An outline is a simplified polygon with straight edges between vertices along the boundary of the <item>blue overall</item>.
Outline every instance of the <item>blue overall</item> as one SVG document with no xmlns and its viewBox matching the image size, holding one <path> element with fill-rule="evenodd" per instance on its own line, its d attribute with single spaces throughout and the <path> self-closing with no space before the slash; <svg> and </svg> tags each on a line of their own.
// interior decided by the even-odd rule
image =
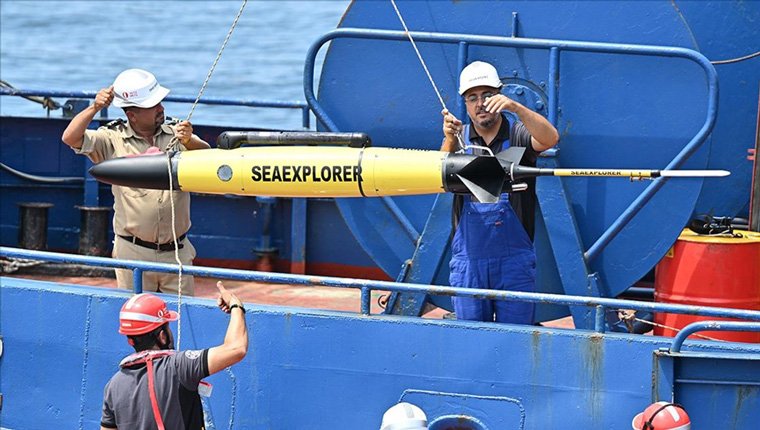
<svg viewBox="0 0 760 430">
<path fill-rule="evenodd" d="M 452 243 L 452 258 L 450 262 L 450 284 L 455 287 L 534 292 L 535 288 L 535 251 L 531 240 L 510 204 L 508 193 L 502 193 L 497 204 L 479 203 L 469 196 L 465 197 L 462 211 Z M 457 319 L 463 320 L 492 321 L 525 324 L 533 324 L 534 304 L 526 302 L 516 302 L 453 296 L 452 300 Z M 468 143 L 471 125 L 464 129 L 463 140 Z M 504 150 L 510 146 L 509 138 L 503 142 L 500 150 Z"/>
</svg>

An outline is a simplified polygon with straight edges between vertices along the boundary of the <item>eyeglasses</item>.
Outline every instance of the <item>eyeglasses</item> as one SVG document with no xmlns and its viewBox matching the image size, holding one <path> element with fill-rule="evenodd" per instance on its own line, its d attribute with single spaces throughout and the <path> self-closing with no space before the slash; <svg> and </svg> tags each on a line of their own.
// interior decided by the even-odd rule
<svg viewBox="0 0 760 430">
<path fill-rule="evenodd" d="M 479 96 L 475 94 L 470 95 L 465 98 L 465 101 L 470 104 L 475 104 L 480 100 L 484 103 L 488 97 L 489 98 L 499 93 L 489 92 L 485 92 Z"/>
</svg>

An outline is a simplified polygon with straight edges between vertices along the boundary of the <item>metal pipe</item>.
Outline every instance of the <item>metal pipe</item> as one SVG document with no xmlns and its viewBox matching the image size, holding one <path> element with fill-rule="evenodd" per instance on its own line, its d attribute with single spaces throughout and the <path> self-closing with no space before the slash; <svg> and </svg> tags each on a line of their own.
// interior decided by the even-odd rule
<svg viewBox="0 0 760 430">
<path fill-rule="evenodd" d="M 458 65 L 458 70 L 462 70 L 467 64 L 469 48 L 469 44 L 466 42 L 460 42 L 458 45 L 458 55 L 457 59 Z M 464 118 L 467 114 L 465 105 L 463 97 L 457 97 L 457 114 L 458 118 Z"/>
<path fill-rule="evenodd" d="M 547 95 L 548 99 L 548 121 L 556 127 L 558 118 L 558 107 L 559 85 L 559 68 L 560 52 L 558 48 L 554 47 L 550 49 L 549 76 L 549 80 L 547 89 L 548 93 Z"/>
<path fill-rule="evenodd" d="M 760 311 L 725 308 L 634 301 L 595 297 L 480 289 L 459 288 L 444 286 L 332 277 L 312 276 L 215 268 L 199 266 L 183 266 L 183 272 L 187 275 L 295 285 L 318 286 L 359 289 L 367 287 L 373 290 L 378 290 L 446 296 L 470 297 L 482 299 L 503 300 L 514 300 L 541 303 L 577 306 L 603 306 L 609 309 L 631 309 L 655 312 L 660 312 L 744 319 L 754 321 L 760 321 Z M 178 266 L 173 264 L 153 263 L 130 260 L 118 260 L 108 258 L 28 250 L 0 246 L 0 256 L 8 258 L 20 258 L 62 263 L 86 264 L 94 266 L 169 273 L 178 272 Z"/>
<path fill-rule="evenodd" d="M 34 175 L 17 170 L 5 164 L 0 162 L 0 169 L 5 170 L 14 175 L 27 181 L 45 183 L 80 183 L 86 180 L 82 177 L 66 177 L 44 176 Z"/>
<path fill-rule="evenodd" d="M 347 132 L 342 133 L 334 132 L 300 131 L 224 131 L 216 139 L 217 148 L 224 149 L 234 149 L 244 145 L 274 146 L 285 145 L 330 145 L 360 148 L 371 146 L 371 139 L 367 134 Z"/>
<path fill-rule="evenodd" d="M 676 335 L 668 352 L 675 353 L 679 353 L 684 342 L 691 334 L 701 331 L 709 330 L 716 331 L 756 331 L 760 332 L 760 324 L 756 323 L 744 322 L 707 321 L 706 321 L 700 321 L 689 324 L 685 327 Z"/>
<path fill-rule="evenodd" d="M 133 270 L 133 290 L 135 294 L 139 294 L 143 292 L 143 278 L 142 280 L 143 269 L 136 266 Z M 178 270 L 173 270 L 176 271 Z"/>
<path fill-rule="evenodd" d="M 361 313 L 364 315 L 370 315 L 371 311 L 370 312 L 371 287 L 365 287 L 367 286 L 361 288 Z"/>
<path fill-rule="evenodd" d="M 308 108 L 307 103 L 300 101 L 289 101 L 250 99 L 245 100 L 205 97 L 198 101 L 199 104 L 259 107 L 284 108 L 299 109 Z M 21 96 L 67 97 L 93 99 L 98 94 L 94 91 L 65 91 L 30 89 L 10 89 L 0 87 L 0 95 Z M 191 103 L 195 102 L 195 97 L 169 95 L 162 100 L 166 102 Z"/>
<path fill-rule="evenodd" d="M 605 315 L 606 309 L 604 306 L 599 305 L 595 307 L 595 331 L 599 333 L 605 333 L 606 323 Z"/>
<path fill-rule="evenodd" d="M 305 105 L 305 106 L 301 108 L 302 112 L 302 127 L 305 129 L 309 129 L 310 125 L 310 111 L 307 105 Z"/>
<path fill-rule="evenodd" d="M 518 13 L 514 11 L 512 13 L 512 26 L 511 37 L 515 38 L 518 37 L 518 24 L 519 22 Z"/>
</svg>

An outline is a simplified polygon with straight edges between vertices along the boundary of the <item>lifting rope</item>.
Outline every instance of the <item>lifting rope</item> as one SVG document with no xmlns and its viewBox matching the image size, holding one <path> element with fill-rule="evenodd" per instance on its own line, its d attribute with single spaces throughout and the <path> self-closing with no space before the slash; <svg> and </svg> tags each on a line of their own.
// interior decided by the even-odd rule
<svg viewBox="0 0 760 430">
<path fill-rule="evenodd" d="M 181 331 L 182 301 L 182 278 L 183 266 L 179 256 L 179 247 L 175 223 L 174 187 L 171 166 L 171 159 L 170 152 L 178 145 L 178 140 L 175 135 L 170 142 L 166 152 L 167 165 L 169 180 L 169 198 L 171 206 L 171 221 L 174 249 L 174 254 L 175 260 L 178 265 L 178 301 L 177 310 L 178 314 L 177 325 L 177 330 L 176 349 L 180 351 Z M 240 8 L 221 46 L 213 63 L 208 72 L 196 98 L 185 120 L 189 122 L 199 101 L 202 96 L 209 81 L 234 30 L 243 12 L 248 0 L 243 0 Z"/>
<path fill-rule="evenodd" d="M 433 79 L 431 74 L 405 22 L 394 0 L 390 0 L 391 3 L 401 23 L 405 33 L 409 39 L 418 58 L 444 110 L 450 112 L 446 105 L 436 84 Z M 465 151 L 465 146 L 462 138 L 461 131 L 456 134 L 461 151 Z"/>
<path fill-rule="evenodd" d="M 630 333 L 634 333 L 633 328 L 633 323 L 634 321 L 665 329 L 671 330 L 676 333 L 681 331 L 684 328 L 673 327 L 636 317 L 636 311 L 629 309 L 617 309 L 618 320 L 615 324 L 622 322 L 626 325 Z M 692 336 L 707 340 L 720 342 L 726 340 L 711 337 L 699 334 L 693 334 Z"/>
</svg>

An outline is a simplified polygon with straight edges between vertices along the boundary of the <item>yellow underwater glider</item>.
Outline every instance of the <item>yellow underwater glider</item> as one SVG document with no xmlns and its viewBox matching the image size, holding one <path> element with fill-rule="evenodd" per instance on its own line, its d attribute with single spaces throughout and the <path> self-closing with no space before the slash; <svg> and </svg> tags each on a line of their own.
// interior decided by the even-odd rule
<svg viewBox="0 0 760 430">
<path fill-rule="evenodd" d="M 322 146 L 268 146 L 236 147 L 242 142 L 260 141 L 262 133 L 239 132 L 245 136 L 232 143 L 226 140 L 231 132 L 225 132 L 219 139 L 219 146 L 236 148 L 172 152 L 165 154 L 121 158 L 105 161 L 92 167 L 89 172 L 99 181 L 115 185 L 151 189 L 169 189 L 171 172 L 172 187 L 179 190 L 200 193 L 284 197 L 370 197 L 443 193 L 472 194 L 479 202 L 496 202 L 500 193 L 525 190 L 521 179 L 539 176 L 575 176 L 641 178 L 674 177 L 716 177 L 730 175 L 726 170 L 682 170 L 543 168 L 528 167 L 518 164 L 526 148 L 512 147 L 495 155 L 471 155 L 428 150 L 364 147 Z M 269 137 L 264 141 L 279 143 L 315 143 L 314 139 L 281 140 L 281 133 L 265 133 Z"/>
</svg>

